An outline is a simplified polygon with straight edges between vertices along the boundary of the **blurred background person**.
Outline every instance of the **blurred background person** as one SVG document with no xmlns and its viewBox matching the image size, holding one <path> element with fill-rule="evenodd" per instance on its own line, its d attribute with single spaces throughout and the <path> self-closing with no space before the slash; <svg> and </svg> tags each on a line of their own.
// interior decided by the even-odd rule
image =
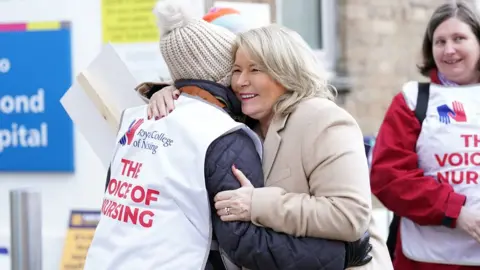
<svg viewBox="0 0 480 270">
<path fill-rule="evenodd" d="M 392 223 L 391 237 L 396 237 L 396 242 L 394 262 L 395 269 L 422 270 L 467 270 L 480 269 L 480 189 L 478 183 L 479 162 L 474 158 L 478 150 L 476 137 L 480 128 L 477 111 L 480 104 L 479 93 L 480 22 L 478 13 L 474 6 L 464 1 L 450 1 L 436 9 L 430 19 L 425 32 L 422 48 L 422 62 L 419 66 L 420 73 L 430 78 L 430 83 L 409 82 L 404 85 L 402 91 L 395 96 L 386 114 L 375 142 L 371 172 L 371 181 L 372 191 L 387 208 L 394 212 L 396 216 Z M 449 155 L 457 152 L 460 160 Z"/>
</svg>

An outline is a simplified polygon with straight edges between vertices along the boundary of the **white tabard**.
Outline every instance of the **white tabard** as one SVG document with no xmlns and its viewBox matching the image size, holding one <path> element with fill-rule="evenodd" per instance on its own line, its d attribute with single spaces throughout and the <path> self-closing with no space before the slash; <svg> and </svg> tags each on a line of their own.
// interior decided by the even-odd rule
<svg viewBox="0 0 480 270">
<path fill-rule="evenodd" d="M 441 182 L 450 184 L 456 192 L 467 196 L 466 207 L 474 209 L 480 209 L 480 188 L 479 184 L 480 152 L 480 85 L 456 87 L 447 87 L 431 84 L 430 89 L 430 96 L 426 118 L 422 126 L 422 130 L 418 139 L 416 148 L 419 158 L 419 165 L 424 171 L 425 175 L 430 176 Z M 421 226 L 407 218 L 401 218 L 401 237 L 403 253 L 409 258 L 416 261 L 456 265 L 480 265 L 480 244 L 475 241 L 473 237 L 458 228 L 453 229 L 442 226 Z M 403 89 L 403 93 L 409 107 L 413 110 L 416 106 L 417 92 L 417 82 L 408 82 Z"/>
<path fill-rule="evenodd" d="M 111 176 L 102 207 L 102 216 L 97 228 L 86 259 L 85 270 L 195 270 L 204 269 L 211 245 L 211 232 L 210 207 L 204 177 L 204 167 L 206 152 L 211 143 L 221 136 L 242 128 L 252 137 L 261 158 L 262 145 L 258 137 L 244 125 L 233 120 L 221 109 L 196 98 L 183 94 L 176 103 L 176 108 L 169 116 L 157 121 L 146 119 L 147 106 L 143 106 L 127 109 L 123 115 L 117 141 L 117 146 L 111 165 Z"/>
</svg>

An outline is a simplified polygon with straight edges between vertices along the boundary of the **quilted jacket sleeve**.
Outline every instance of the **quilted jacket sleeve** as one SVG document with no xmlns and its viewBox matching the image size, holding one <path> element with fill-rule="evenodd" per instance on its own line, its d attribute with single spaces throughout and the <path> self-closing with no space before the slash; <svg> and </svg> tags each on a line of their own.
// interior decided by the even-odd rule
<svg viewBox="0 0 480 270">
<path fill-rule="evenodd" d="M 238 131 L 217 139 L 209 148 L 206 159 L 205 168 L 206 183 L 212 208 L 212 221 L 214 232 L 221 248 L 226 252 L 235 263 L 252 270 L 259 269 L 276 269 L 331 270 L 344 269 L 345 255 L 345 247 L 344 242 L 314 238 L 299 238 L 276 232 L 270 229 L 257 226 L 249 222 L 223 222 L 218 216 L 213 206 L 213 198 L 220 191 L 236 189 L 241 186 L 231 171 L 231 167 L 234 163 L 252 182 L 255 187 L 262 187 L 264 178 L 260 159 L 255 149 L 253 142 L 244 131 Z"/>
</svg>

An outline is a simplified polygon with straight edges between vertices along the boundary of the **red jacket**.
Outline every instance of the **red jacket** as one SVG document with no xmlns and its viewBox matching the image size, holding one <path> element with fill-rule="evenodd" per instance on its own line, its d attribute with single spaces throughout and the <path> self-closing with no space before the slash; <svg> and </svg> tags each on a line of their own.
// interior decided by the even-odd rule
<svg viewBox="0 0 480 270">
<path fill-rule="evenodd" d="M 425 176 L 422 169 L 418 168 L 418 157 L 415 150 L 417 139 L 421 130 L 421 126 L 414 113 L 407 105 L 402 93 L 398 93 L 394 98 L 386 114 L 378 134 L 373 152 L 371 175 L 371 188 L 376 197 L 390 210 L 399 216 L 406 217 L 420 225 L 442 225 L 445 220 L 449 218 L 451 227 L 456 227 L 456 220 L 466 199 L 464 195 L 455 192 L 448 183 L 439 183 L 429 176 Z M 413 261 L 405 257 L 401 249 L 400 229 L 397 238 L 397 243 L 395 252 L 394 269 L 399 270 L 478 270 L 480 267 L 448 265 L 419 262 Z M 436 72 L 432 72 L 431 82 L 440 84 Z"/>
</svg>

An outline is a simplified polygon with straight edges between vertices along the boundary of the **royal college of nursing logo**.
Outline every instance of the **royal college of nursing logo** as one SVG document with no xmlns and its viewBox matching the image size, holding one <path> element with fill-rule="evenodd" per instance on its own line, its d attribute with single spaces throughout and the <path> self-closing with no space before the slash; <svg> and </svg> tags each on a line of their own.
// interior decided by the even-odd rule
<svg viewBox="0 0 480 270">
<path fill-rule="evenodd" d="M 119 141 L 119 144 L 123 146 L 132 146 L 140 149 L 147 150 L 151 151 L 152 154 L 156 154 L 159 146 L 166 148 L 171 146 L 175 142 L 164 133 L 156 130 L 147 130 L 140 128 L 144 122 L 144 119 L 138 119 L 131 122 L 126 132 Z"/>
<path fill-rule="evenodd" d="M 129 127 L 127 131 L 121 138 L 119 142 L 122 145 L 131 145 L 132 142 L 134 138 L 135 134 L 139 127 L 143 124 L 144 120 L 144 119 L 133 120 Z"/>
<path fill-rule="evenodd" d="M 465 122 L 467 121 L 467 117 L 465 112 L 463 103 L 456 101 L 452 102 L 452 107 L 450 107 L 446 104 L 441 105 L 437 107 L 437 111 L 439 116 L 439 121 L 442 123 L 446 124 L 450 124 L 453 119 L 456 122 Z"/>
</svg>

